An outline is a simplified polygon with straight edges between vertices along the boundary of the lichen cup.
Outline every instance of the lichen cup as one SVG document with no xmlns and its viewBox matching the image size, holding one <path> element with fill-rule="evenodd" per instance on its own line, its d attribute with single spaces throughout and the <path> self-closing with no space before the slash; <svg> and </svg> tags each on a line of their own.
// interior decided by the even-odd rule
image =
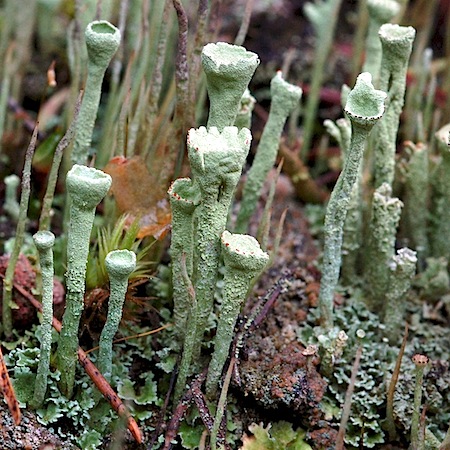
<svg viewBox="0 0 450 450">
<path fill-rule="evenodd" d="M 85 35 L 88 57 L 88 75 L 85 87 L 84 94 L 78 119 L 77 132 L 71 157 L 73 164 L 86 164 L 91 143 L 94 126 L 101 95 L 101 91 L 104 75 L 114 55 L 119 47 L 121 39 L 120 30 L 106 20 L 90 22 L 85 30 Z"/>
<path fill-rule="evenodd" d="M 66 186 L 70 201 L 70 218 L 67 247 L 66 298 L 66 308 L 64 313 L 58 347 L 58 368 L 61 373 L 61 379 L 60 386 L 63 393 L 68 397 L 72 396 L 74 382 L 78 345 L 78 332 L 80 319 L 84 304 L 85 280 L 90 236 L 95 215 L 95 208 L 105 196 L 109 189 L 112 181 L 109 175 L 99 170 L 80 165 L 74 165 L 67 175 Z"/>
<path fill-rule="evenodd" d="M 258 57 L 255 53 L 248 51 L 243 47 L 229 44 L 223 42 L 207 44 L 203 49 L 201 56 L 202 64 L 206 77 L 207 87 L 210 103 L 210 107 L 207 128 L 216 127 L 221 131 L 226 127 L 234 124 L 238 112 L 241 99 L 256 69 L 260 62 Z"/>
</svg>

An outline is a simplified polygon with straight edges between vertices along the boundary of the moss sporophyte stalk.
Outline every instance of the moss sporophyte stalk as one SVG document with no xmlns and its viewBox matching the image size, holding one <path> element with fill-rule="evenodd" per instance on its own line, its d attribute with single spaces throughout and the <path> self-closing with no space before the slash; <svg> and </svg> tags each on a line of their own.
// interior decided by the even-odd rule
<svg viewBox="0 0 450 450">
<path fill-rule="evenodd" d="M 66 307 L 62 322 L 62 328 L 57 351 L 58 367 L 61 373 L 60 390 L 68 397 L 72 396 L 77 358 L 79 324 L 84 304 L 85 281 L 87 260 L 89 249 L 89 241 L 95 214 L 95 208 L 105 196 L 109 189 L 112 181 L 109 175 L 99 170 L 79 165 L 74 165 L 67 175 L 66 186 L 70 201 L 70 218 L 67 247 L 66 298 Z"/>
<path fill-rule="evenodd" d="M 354 88 L 348 95 L 345 111 L 351 122 L 352 128 L 351 140 L 348 152 L 345 159 L 344 166 L 329 200 L 325 219 L 324 232 L 325 236 L 322 269 L 322 276 L 319 297 L 319 305 L 321 316 L 321 324 L 324 329 L 331 329 L 333 325 L 333 304 L 334 292 L 338 282 L 341 260 L 341 252 L 344 224 L 353 187 L 357 179 L 359 171 L 366 140 L 373 127 L 381 118 L 384 112 L 384 102 L 386 98 L 386 93 L 375 89 L 371 82 L 371 75 L 367 72 L 359 75 Z"/>
</svg>

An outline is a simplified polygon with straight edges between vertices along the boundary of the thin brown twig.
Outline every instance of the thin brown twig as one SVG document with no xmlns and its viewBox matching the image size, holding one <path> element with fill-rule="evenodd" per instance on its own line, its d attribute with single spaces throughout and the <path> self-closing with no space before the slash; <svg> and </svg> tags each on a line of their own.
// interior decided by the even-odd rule
<svg viewBox="0 0 450 450">
<path fill-rule="evenodd" d="M 195 110 L 198 82 L 200 73 L 201 59 L 201 54 L 203 46 L 206 44 L 206 37 L 209 11 L 208 4 L 208 0 L 199 0 L 196 22 L 196 30 L 193 47 L 190 57 L 189 78 L 189 110 L 187 116 L 187 124 L 188 128 L 195 126 Z"/>
<path fill-rule="evenodd" d="M 234 44 L 237 45 L 242 46 L 245 40 L 248 30 L 253 9 L 254 4 L 254 0 L 247 0 L 244 11 L 244 13 L 239 30 L 235 39 Z"/>
<path fill-rule="evenodd" d="M 0 393 L 5 399 L 15 424 L 19 425 L 21 421 L 21 412 L 19 406 L 14 390 L 13 386 L 10 379 L 6 365 L 4 360 L 2 351 L 0 346 Z"/>
<path fill-rule="evenodd" d="M 174 139 L 170 147 L 172 154 L 170 159 L 175 158 L 174 162 L 181 159 L 181 157 L 184 153 L 184 146 L 182 137 L 185 135 L 189 103 L 189 69 L 187 57 L 188 29 L 188 17 L 181 0 L 173 0 L 173 5 L 177 14 L 178 26 L 178 46 L 176 60 L 175 78 L 176 82 L 176 93 L 177 99 L 174 117 L 174 126 L 175 128 Z"/>
<path fill-rule="evenodd" d="M 404 336 L 402 342 L 391 379 L 389 385 L 387 394 L 386 417 L 386 428 L 388 432 L 390 441 L 394 441 L 396 435 L 396 431 L 393 410 L 393 406 L 395 390 L 397 382 L 399 377 L 401 364 L 404 353 L 406 346 L 408 334 L 408 324 L 406 324 L 405 329 Z"/>
<path fill-rule="evenodd" d="M 130 336 L 127 336 L 114 340 L 113 343 L 114 344 L 132 339 L 148 336 L 159 332 L 173 325 L 172 323 L 168 323 L 168 324 L 161 326 L 156 329 L 141 333 Z M 84 352 L 87 354 L 91 353 L 99 348 L 99 346 L 96 346 Z"/>
<path fill-rule="evenodd" d="M 48 178 L 47 187 L 42 204 L 41 213 L 39 221 L 39 230 L 47 230 L 50 228 L 51 216 L 51 208 L 53 200 L 60 166 L 64 151 L 69 145 L 71 143 L 76 131 L 76 126 L 84 90 L 81 90 L 76 103 L 73 118 L 71 123 L 65 134 L 58 144 L 55 151 L 52 164 Z"/>
<path fill-rule="evenodd" d="M 178 432 L 181 421 L 185 415 L 193 398 L 193 391 L 198 385 L 198 390 L 203 383 L 206 377 L 206 370 L 199 374 L 192 383 L 191 386 L 182 397 L 175 410 L 166 430 L 165 439 L 164 445 L 162 450 L 170 450 L 172 440 L 174 440 Z M 151 450 L 151 448 L 147 449 Z"/>
<path fill-rule="evenodd" d="M 352 398 L 354 390 L 357 375 L 360 363 L 362 352 L 362 346 L 359 346 L 356 352 L 355 359 L 352 368 L 351 372 L 351 376 L 345 397 L 339 429 L 338 434 L 336 440 L 335 450 L 344 450 L 344 440 L 347 423 L 350 416 L 351 410 Z"/>
</svg>

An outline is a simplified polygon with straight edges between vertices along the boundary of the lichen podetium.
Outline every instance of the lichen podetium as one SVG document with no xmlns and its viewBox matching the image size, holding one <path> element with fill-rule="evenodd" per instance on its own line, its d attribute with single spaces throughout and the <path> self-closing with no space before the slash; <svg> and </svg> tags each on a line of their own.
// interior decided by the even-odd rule
<svg viewBox="0 0 450 450">
<path fill-rule="evenodd" d="M 79 165 L 74 165 L 67 175 L 66 182 L 67 191 L 70 199 L 70 218 L 67 247 L 66 298 L 66 307 L 62 322 L 62 328 L 57 351 L 57 364 L 61 374 L 60 390 L 69 398 L 72 396 L 78 347 L 78 334 L 79 324 L 84 305 L 85 279 L 90 236 L 94 219 L 96 207 L 108 192 L 112 181 L 109 175 L 99 170 Z"/>
<path fill-rule="evenodd" d="M 119 30 L 107 21 L 94 21 L 87 25 L 85 35 L 88 54 L 88 74 L 77 126 L 77 132 L 72 153 L 71 158 L 73 164 L 86 164 L 93 131 L 99 105 L 104 74 L 119 46 L 121 38 Z"/>
<path fill-rule="evenodd" d="M 375 89 L 371 82 L 372 76 L 366 72 L 359 75 L 354 88 L 348 95 L 345 111 L 352 124 L 352 133 L 350 145 L 343 169 L 333 190 L 328 205 L 325 219 L 324 232 L 325 236 L 322 269 L 322 276 L 319 297 L 319 305 L 321 317 L 321 326 L 325 329 L 331 329 L 333 325 L 333 305 L 334 291 L 338 282 L 341 260 L 341 252 L 344 224 L 352 190 L 358 175 L 366 140 L 373 127 L 383 115 L 386 96 L 384 92 Z"/>
</svg>

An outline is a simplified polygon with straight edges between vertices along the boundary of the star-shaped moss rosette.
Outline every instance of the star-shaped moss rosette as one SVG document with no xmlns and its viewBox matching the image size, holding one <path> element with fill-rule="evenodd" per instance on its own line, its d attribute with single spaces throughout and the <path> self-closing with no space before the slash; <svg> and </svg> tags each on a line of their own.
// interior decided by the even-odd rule
<svg viewBox="0 0 450 450">
<path fill-rule="evenodd" d="M 351 122 L 352 128 L 351 142 L 345 160 L 343 169 L 333 190 L 328 205 L 325 219 L 324 232 L 325 236 L 322 269 L 322 276 L 319 297 L 319 306 L 321 314 L 321 324 L 324 329 L 329 330 L 333 329 L 333 302 L 334 292 L 338 282 L 342 256 L 341 254 L 343 235 L 343 229 L 353 187 L 358 177 L 366 139 L 373 127 L 381 118 L 384 112 L 384 102 L 386 98 L 386 93 L 375 89 L 371 82 L 372 78 L 370 74 L 366 72 L 358 76 L 355 86 L 348 95 L 345 111 Z"/>
<path fill-rule="evenodd" d="M 252 279 L 260 273 L 269 261 L 269 255 L 261 249 L 260 245 L 254 237 L 248 235 L 236 234 L 224 231 L 221 237 L 222 252 L 225 268 L 223 293 L 223 297 L 214 345 L 214 352 L 209 366 L 206 387 L 207 394 L 211 399 L 216 394 L 223 368 L 226 361 L 233 336 L 236 321 L 248 292 Z"/>
<path fill-rule="evenodd" d="M 210 104 L 209 116 L 207 125 L 208 129 L 212 127 L 217 127 L 220 131 L 225 127 L 233 125 L 237 116 L 241 99 L 260 61 L 257 54 L 246 50 L 244 47 L 229 44 L 223 42 L 207 44 L 203 49 L 201 57 L 203 69 L 206 76 L 207 87 Z"/>
<path fill-rule="evenodd" d="M 71 159 L 74 164 L 86 164 L 91 143 L 94 126 L 97 114 L 98 106 L 100 101 L 103 78 L 112 58 L 119 47 L 121 39 L 120 30 L 106 20 L 90 22 L 85 30 L 85 35 L 88 57 L 88 75 L 81 107 L 78 119 L 77 132 Z"/>
<path fill-rule="evenodd" d="M 68 234 L 67 251 L 66 296 L 66 307 L 62 322 L 62 328 L 58 346 L 58 368 L 61 372 L 61 390 L 67 397 L 71 397 L 73 389 L 78 346 L 78 332 L 80 319 L 84 304 L 85 281 L 87 260 L 89 251 L 89 241 L 95 215 L 95 208 L 105 196 L 111 186 L 112 180 L 109 175 L 99 170 L 81 165 L 74 165 L 67 175 L 66 186 L 70 201 L 70 222 Z"/>
<path fill-rule="evenodd" d="M 243 165 L 249 150 L 251 139 L 251 134 L 249 130 L 244 128 L 239 131 L 236 127 L 225 127 L 222 133 L 215 127 L 209 129 L 202 128 L 189 130 L 187 143 L 188 147 L 188 154 L 192 170 L 194 182 L 199 187 L 201 200 L 195 212 L 197 224 L 196 237 L 196 243 L 194 253 L 193 283 L 195 287 L 197 299 L 197 329 L 194 349 L 199 353 L 203 336 L 213 304 L 214 293 L 220 254 L 220 237 L 225 228 L 228 215 L 234 191 L 241 175 Z"/>
</svg>

